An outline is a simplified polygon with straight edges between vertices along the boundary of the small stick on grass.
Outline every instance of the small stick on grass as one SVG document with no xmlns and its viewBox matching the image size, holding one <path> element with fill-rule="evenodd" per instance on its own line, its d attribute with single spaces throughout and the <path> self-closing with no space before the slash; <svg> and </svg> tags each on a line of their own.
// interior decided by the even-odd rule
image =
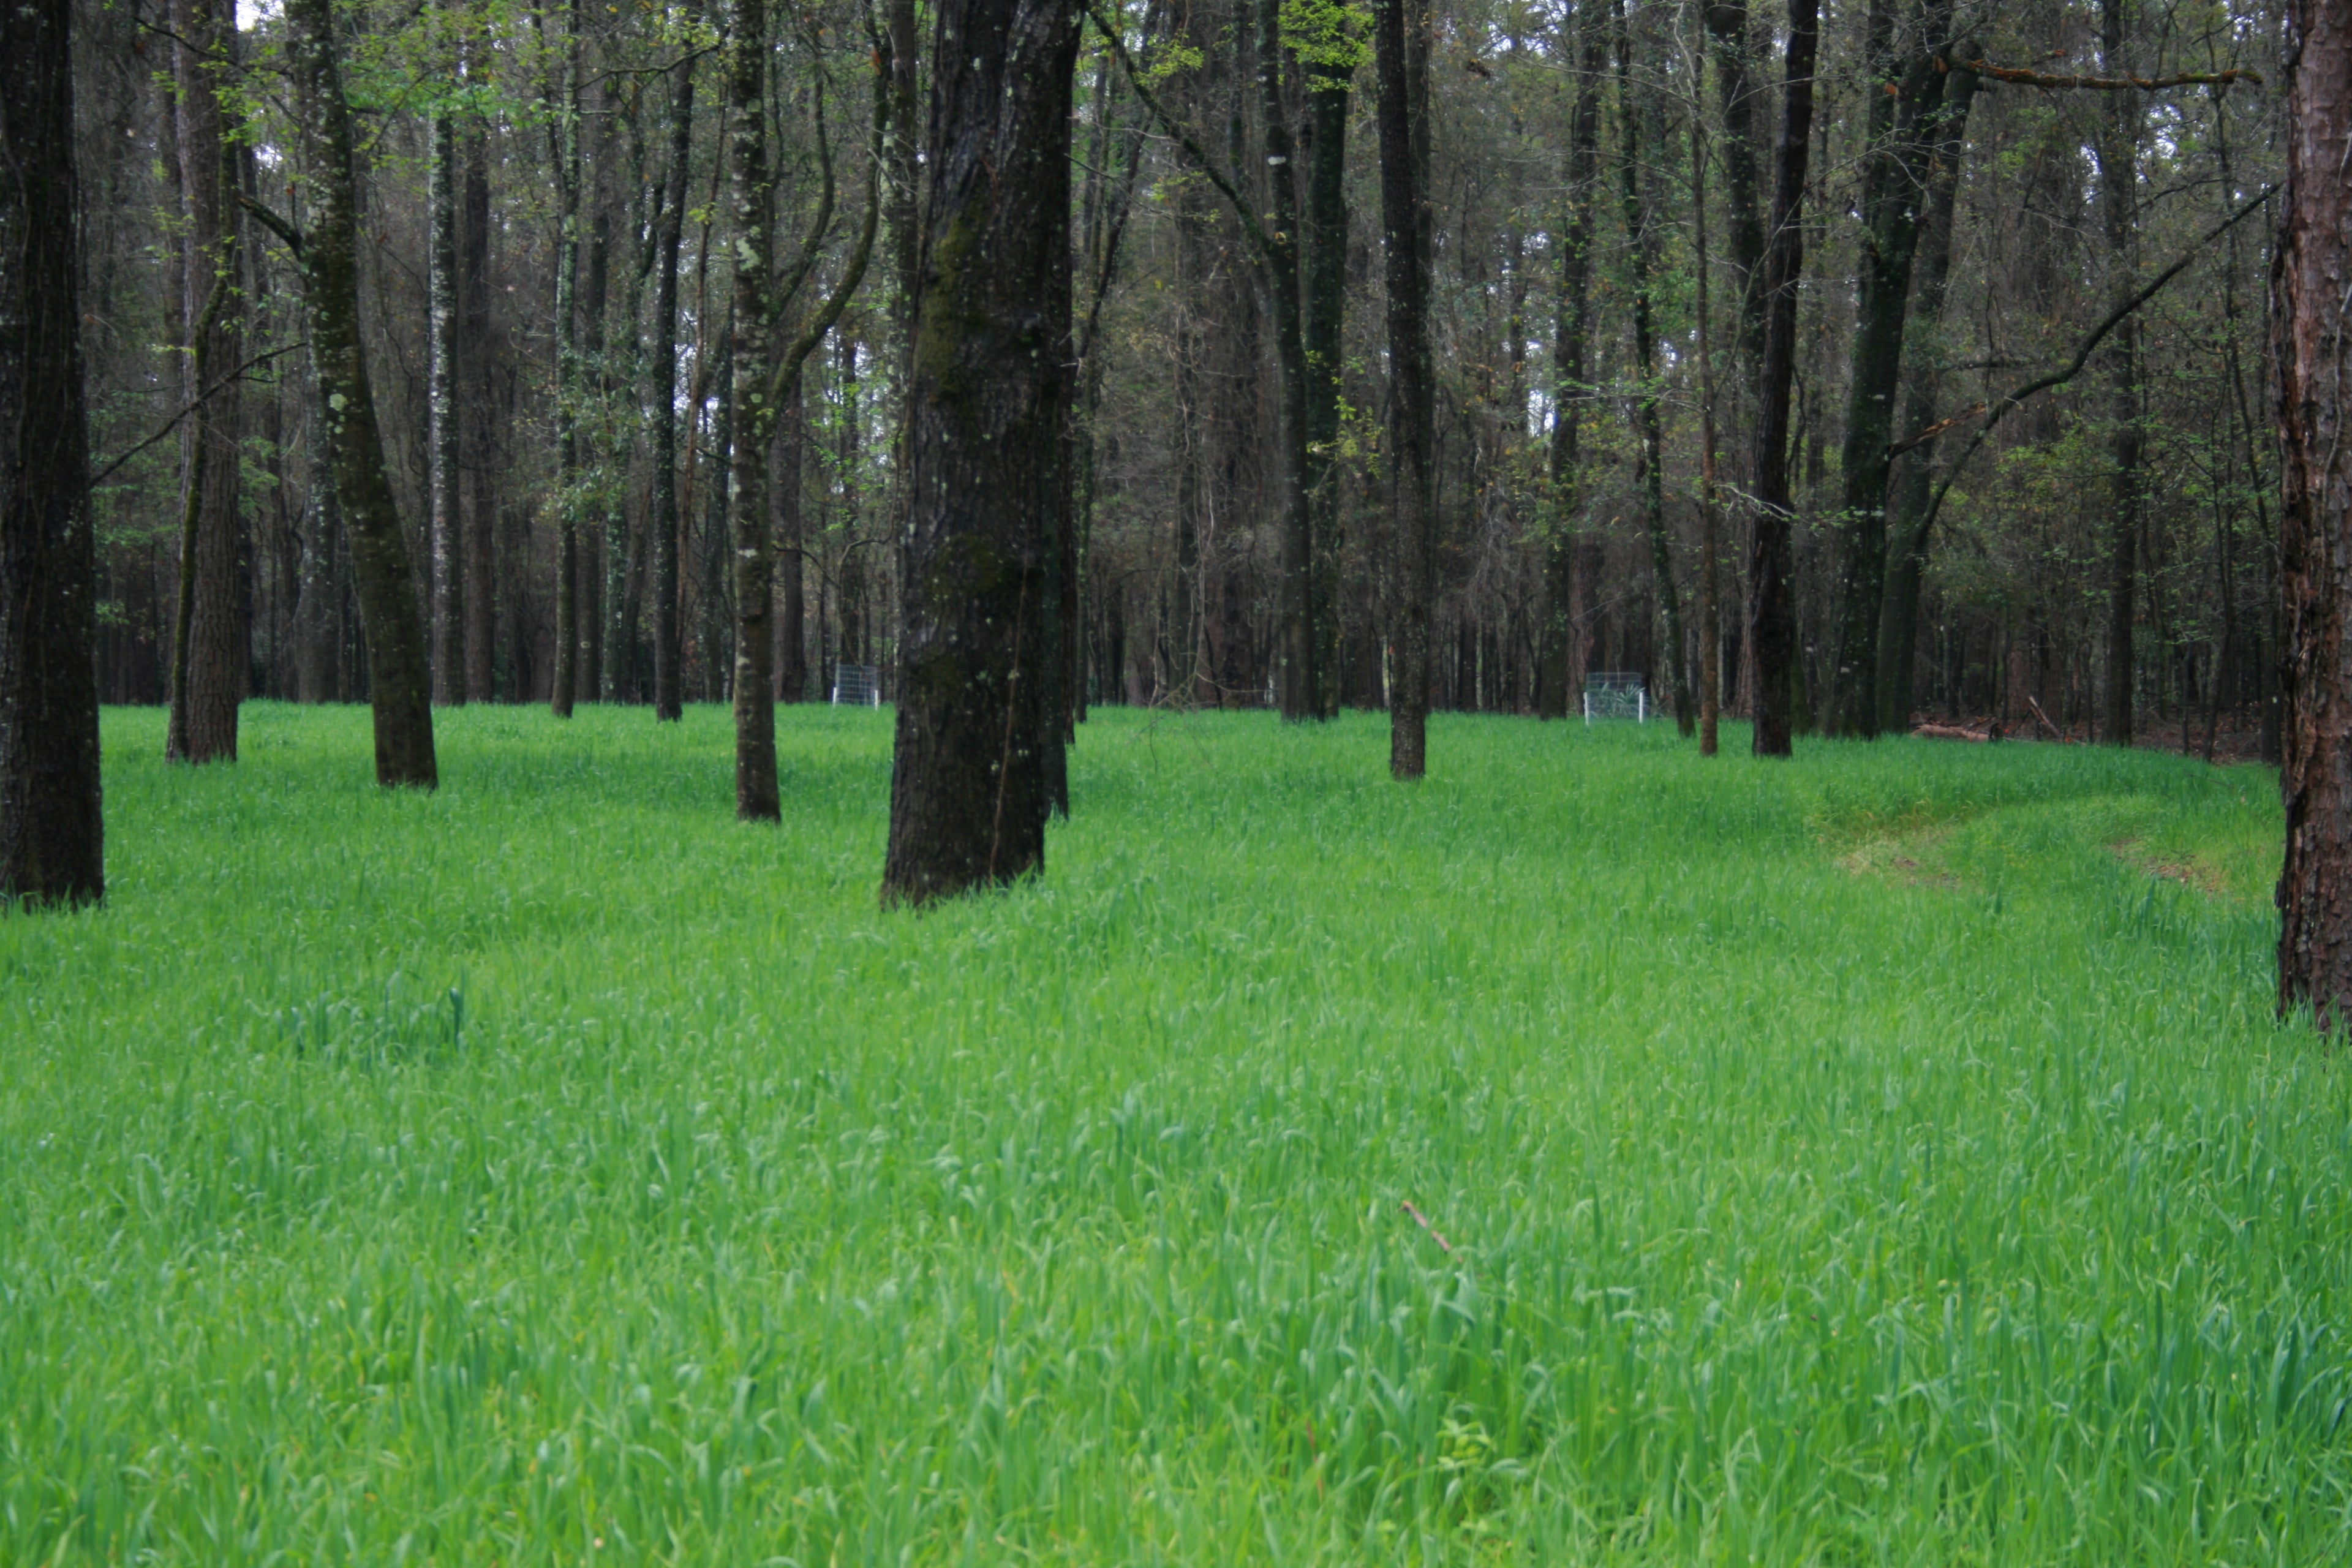
<svg viewBox="0 0 2352 1568">
<path fill-rule="evenodd" d="M 1432 1224 L 1410 1200 L 1402 1200 L 1401 1206 L 1436 1243 L 1448 1256 L 1452 1255 L 1454 1249 L 1443 1235 L 1435 1230 Z"/>
</svg>

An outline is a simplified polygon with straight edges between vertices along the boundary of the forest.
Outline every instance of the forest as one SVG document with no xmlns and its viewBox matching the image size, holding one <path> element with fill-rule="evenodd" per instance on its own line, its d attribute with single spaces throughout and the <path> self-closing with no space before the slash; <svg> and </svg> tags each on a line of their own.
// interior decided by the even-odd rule
<svg viewBox="0 0 2352 1568">
<path fill-rule="evenodd" d="M 1790 229 L 1798 253 L 1786 440 L 1788 702 L 1793 731 L 1869 735 L 1926 717 L 2276 756 L 2277 474 L 2265 416 L 2267 220 L 2244 211 L 2280 178 L 2279 34 L 2252 5 L 1860 0 L 1822 14 Z M 729 700 L 740 620 L 726 501 L 738 410 L 721 16 L 689 5 L 436 5 L 335 7 L 330 29 L 354 110 L 358 308 L 390 494 L 419 587 L 436 702 Z M 1428 206 L 1428 690 L 1437 709 L 1555 714 L 1575 708 L 1589 671 L 1635 672 L 1687 726 L 1709 687 L 1743 717 L 1757 700 L 1750 620 L 1768 247 L 1792 33 L 1777 5 L 1448 5 L 1414 19 L 1407 91 Z M 1088 13 L 1071 85 L 1071 705 L 1386 707 L 1401 612 L 1370 14 L 1335 0 L 1150 2 Z M 194 755 L 232 745 L 236 696 L 348 701 L 370 691 L 352 547 L 318 435 L 326 416 L 281 226 L 307 224 L 294 15 L 193 4 L 90 5 L 78 58 L 87 235 L 103 697 L 169 701 L 182 616 Z M 839 665 L 870 668 L 895 697 L 903 614 L 898 552 L 928 37 L 909 0 L 766 14 L 764 103 L 779 324 L 822 329 L 783 386 L 766 455 L 772 690 L 784 702 L 829 695 Z M 185 506 L 199 449 L 212 475 Z M 1276 689 L 1304 662 L 1312 690 Z"/>
<path fill-rule="evenodd" d="M 13 0 L 0 10 L 0 1563 L 551 1564 L 2335 1564 L 2352 1552 L 2352 0 Z"/>
</svg>

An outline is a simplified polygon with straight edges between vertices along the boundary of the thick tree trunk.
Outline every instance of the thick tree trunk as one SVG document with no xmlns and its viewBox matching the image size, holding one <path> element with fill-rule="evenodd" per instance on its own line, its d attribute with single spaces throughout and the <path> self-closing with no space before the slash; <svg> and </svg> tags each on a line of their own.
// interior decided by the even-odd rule
<svg viewBox="0 0 2352 1568">
<path fill-rule="evenodd" d="M 1939 334 L 1947 300 L 1958 195 L 1969 118 L 1979 79 L 1971 70 L 1953 69 L 1945 87 L 1932 155 L 1925 178 L 1925 200 L 1916 256 L 1911 364 L 1898 439 L 1906 439 L 1936 423 L 1945 352 Z M 1906 729 L 1911 710 L 1919 600 L 1927 552 L 1934 439 L 1911 447 L 1895 458 L 1889 508 L 1889 548 L 1877 662 L 1878 727 L 1882 731 Z"/>
<path fill-rule="evenodd" d="M 460 506 L 460 419 L 457 385 L 458 282 L 457 135 L 452 119 L 445 113 L 434 116 L 428 136 L 428 499 L 431 571 L 431 657 L 435 701 L 460 705 L 467 697 L 464 656 L 465 555 Z"/>
<path fill-rule="evenodd" d="M 0 13 L 0 901 L 65 905 L 97 900 L 104 891 L 99 707 L 95 666 L 96 585 L 76 247 L 78 205 L 69 0 L 23 0 Z"/>
<path fill-rule="evenodd" d="M 2347 389 L 2352 370 L 2345 289 L 2352 271 L 2352 188 L 2343 172 L 2352 161 L 2352 9 L 2334 0 L 2297 0 L 2291 16 L 2284 217 L 2273 266 L 2272 336 L 2279 379 L 2277 414 L 2283 461 L 2281 529 L 2284 709 L 2282 780 L 2286 846 L 2276 898 L 2284 918 L 2278 952 L 2278 998 L 2282 1012 L 2308 1004 L 2323 1029 L 2352 1025 L 2352 456 L 2345 449 L 2352 421 Z"/>
<path fill-rule="evenodd" d="M 1055 691 L 1056 566 L 1067 489 L 1061 468 L 1069 322 L 1069 120 L 1079 11 L 1070 0 L 940 0 L 935 76 L 924 165 L 929 175 L 909 383 L 911 493 L 903 558 L 905 623 L 884 901 L 920 904 L 1042 868 L 1053 774 L 1045 751 L 1061 747 Z"/>
<path fill-rule="evenodd" d="M 305 302 L 333 449 L 334 480 L 346 529 L 367 651 L 374 726 L 376 776 L 380 784 L 433 787 L 437 781 L 424 627 L 407 545 L 388 479 L 363 349 L 358 307 L 358 220 L 352 122 L 338 58 L 331 0 L 288 0 L 285 7 L 311 222 L 302 254 Z"/>
<path fill-rule="evenodd" d="M 1401 781 L 1419 780 L 1426 772 L 1426 726 L 1431 684 L 1431 583 L 1434 500 L 1433 399 L 1428 331 L 1430 241 L 1427 204 L 1425 39 L 1427 17 L 1421 0 L 1377 0 L 1373 8 L 1377 68 L 1377 113 L 1386 273 L 1390 367 L 1394 604 L 1391 617 L 1394 676 L 1391 700 L 1391 774 Z"/>
<path fill-rule="evenodd" d="M 1783 93 L 1783 120 L 1776 158 L 1775 187 L 1763 267 L 1764 328 L 1759 348 L 1753 468 L 1757 503 L 1749 558 L 1748 641 L 1757 668 L 1752 750 L 1758 756 L 1788 756 L 1791 751 L 1791 683 L 1795 676 L 1795 616 L 1790 580 L 1792 503 L 1788 471 L 1790 394 L 1794 381 L 1798 288 L 1802 268 L 1802 205 L 1812 126 L 1814 68 L 1819 38 L 1817 0 L 1790 0 Z"/>
<path fill-rule="evenodd" d="M 1581 548 L 1581 420 L 1591 391 L 1587 380 L 1594 184 L 1597 176 L 1600 96 L 1606 37 L 1595 16 L 1580 17 L 1581 52 L 1571 118 L 1552 356 L 1554 417 L 1549 452 L 1550 530 L 1546 543 L 1541 710 L 1543 718 L 1565 718 L 1577 708 L 1576 682 L 1586 673 L 1577 651 L 1589 622 L 1583 612 L 1591 585 L 1579 581 L 1597 561 L 1597 552 Z"/>
<path fill-rule="evenodd" d="M 657 244 L 656 282 L 646 381 L 653 409 L 652 491 L 648 530 L 651 536 L 655 705 L 656 721 L 674 721 L 682 717 L 682 649 L 678 611 L 680 592 L 676 392 L 678 259 L 683 233 L 694 97 L 694 58 L 688 54 L 672 69 L 669 156 Z"/>
<path fill-rule="evenodd" d="M 765 137 L 768 28 L 765 0 L 733 0 L 724 58 L 728 89 L 726 129 L 730 155 L 728 200 L 735 260 L 730 343 L 733 398 L 739 422 L 730 465 L 730 530 L 733 544 L 736 611 L 733 691 L 737 816 L 746 821 L 777 821 L 781 816 L 774 741 L 772 605 L 767 457 L 775 415 L 763 407 L 774 333 L 769 294 L 773 228 L 772 195 Z"/>
<path fill-rule="evenodd" d="M 1872 739 L 1879 732 L 1878 663 L 1887 560 L 1887 489 L 1914 259 L 1916 250 L 1927 147 L 1924 132 L 1940 120 L 1942 98 L 1951 72 L 1941 58 L 1949 0 L 1930 0 L 1917 11 L 1922 32 L 1906 60 L 1895 37 L 1893 0 L 1873 0 L 1866 23 L 1866 142 L 1855 331 L 1852 342 L 1843 452 L 1836 644 L 1827 718 L 1830 732 Z"/>
<path fill-rule="evenodd" d="M 2140 418 L 2137 313 L 2120 321 L 2109 341 L 2111 445 L 2105 716 L 2104 739 L 2110 744 L 2129 746 L 2134 730 L 2134 638 L 2138 576 L 2137 552 L 2143 519 L 2143 440 Z M 2137 90 L 2105 93 L 2105 119 L 2097 146 L 2100 208 L 2107 251 L 2109 303 L 2121 304 L 2136 292 L 2137 240 L 2137 161 L 2144 111 Z M 2124 54 L 2123 0 L 2101 0 L 2102 68 L 2110 75 L 2127 75 Z"/>
<path fill-rule="evenodd" d="M 188 351 L 183 379 L 184 401 L 202 401 L 186 422 L 181 543 L 166 755 L 190 763 L 236 758 L 238 708 L 248 677 L 238 599 L 237 564 L 241 479 L 240 399 L 236 383 L 213 392 L 213 382 L 235 370 L 240 358 L 244 306 L 238 278 L 234 172 L 216 89 L 218 66 L 233 27 L 226 0 L 178 0 L 173 7 L 176 127 L 186 247 L 183 314 Z"/>
</svg>

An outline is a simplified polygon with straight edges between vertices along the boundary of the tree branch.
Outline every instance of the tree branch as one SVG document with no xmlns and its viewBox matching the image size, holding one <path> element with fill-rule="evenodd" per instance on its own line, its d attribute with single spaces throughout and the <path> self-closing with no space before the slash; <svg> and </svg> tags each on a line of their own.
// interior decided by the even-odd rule
<svg viewBox="0 0 2352 1568">
<path fill-rule="evenodd" d="M 1999 81 L 2046 89 L 2155 90 L 2190 85 L 2225 86 L 2242 81 L 2264 86 L 2264 79 L 2255 70 L 2240 68 L 2215 73 L 2187 72 L 2161 78 L 2105 78 L 2074 74 L 2047 74 L 2024 68 L 1998 67 L 1982 59 L 1960 62 L 1968 69 Z"/>
<path fill-rule="evenodd" d="M 1235 213 L 1262 266 L 1271 266 L 1278 249 L 1233 182 L 1192 135 L 1168 112 L 1148 87 L 1118 31 L 1104 18 L 1096 0 L 1083 0 L 1087 15 L 1115 53 L 1130 88 L 1150 113 L 1176 141 L 1190 161 L 1211 181 Z"/>
<path fill-rule="evenodd" d="M 283 242 L 298 265 L 302 262 L 304 247 L 301 234 L 292 224 L 239 188 L 236 195 L 239 205 Z"/>
<path fill-rule="evenodd" d="M 2084 368 L 2094 352 L 2110 332 L 2186 268 L 2203 248 L 2270 201 L 2277 187 L 2269 184 L 2204 235 L 2136 294 L 2112 310 L 2081 343 L 2070 363 L 2065 367 L 2011 390 L 1992 405 L 1989 416 L 1939 483 L 1917 528 L 1916 538 L 1924 543 L 1951 487 L 1967 463 L 2006 414 L 2032 395 L 2066 384 Z"/>
<path fill-rule="evenodd" d="M 310 345 L 308 338 L 251 356 L 175 412 L 158 429 L 100 468 L 87 483 L 92 490 L 127 462 L 170 434 L 186 417 L 214 395 L 237 381 L 257 365 Z"/>
</svg>

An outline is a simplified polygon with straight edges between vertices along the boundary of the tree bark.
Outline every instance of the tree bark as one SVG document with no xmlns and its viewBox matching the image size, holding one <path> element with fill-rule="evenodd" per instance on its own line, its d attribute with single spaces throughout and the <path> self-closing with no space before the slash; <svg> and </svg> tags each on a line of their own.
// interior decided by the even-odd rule
<svg viewBox="0 0 2352 1568">
<path fill-rule="evenodd" d="M 446 111 L 435 114 L 430 124 L 428 156 L 428 496 L 431 577 L 431 658 L 434 700 L 444 705 L 465 703 L 467 695 L 465 667 L 465 554 L 460 506 L 460 425 L 457 400 L 457 316 L 458 308 L 457 171 L 456 126 Z"/>
<path fill-rule="evenodd" d="M 884 902 L 920 904 L 1042 869 L 1052 778 L 1045 750 L 1062 745 L 1053 687 L 1060 516 L 1070 309 L 1069 123 L 1079 8 L 1070 0 L 941 0 L 925 164 L 930 177 L 915 312 L 910 405 L 911 498 L 903 549 L 904 635 Z"/>
<path fill-rule="evenodd" d="M 580 35 L 583 0 L 567 0 L 560 104 L 554 106 L 551 152 L 555 167 L 558 226 L 554 279 L 556 488 L 558 535 L 554 643 L 550 708 L 558 719 L 572 716 L 580 675 L 577 418 L 581 381 L 577 342 L 581 139 Z"/>
<path fill-rule="evenodd" d="M 352 118 L 343 90 L 331 0 L 286 0 L 289 50 L 312 222 L 301 252 L 305 302 L 333 451 L 334 480 L 346 530 L 368 656 L 378 784 L 433 788 L 437 780 L 424 626 L 407 545 L 387 475 L 363 347 L 358 308 L 358 218 Z"/>
<path fill-rule="evenodd" d="M 1691 138 L 1692 205 L 1694 231 L 1695 303 L 1701 424 L 1701 567 L 1698 586 L 1699 646 L 1698 725 L 1701 755 L 1712 758 L 1719 753 L 1721 576 L 1721 539 L 1715 372 L 1710 303 L 1712 260 L 1709 248 L 1706 173 L 1711 152 L 1711 139 L 1703 124 L 1694 126 Z"/>
<path fill-rule="evenodd" d="M 808 680 L 805 614 L 805 546 L 803 500 L 803 475 L 805 436 L 803 378 L 795 374 L 786 384 L 781 395 L 772 476 L 777 605 L 775 668 L 778 700 L 797 704 L 806 700 Z"/>
<path fill-rule="evenodd" d="M 1717 107 L 1721 123 L 1728 226 L 1728 259 L 1738 291 L 1738 328 L 1732 346 L 1734 357 L 1741 365 L 1754 364 L 1763 333 L 1765 300 L 1761 280 L 1765 237 L 1759 196 L 1760 188 L 1755 130 L 1755 106 L 1760 90 L 1752 75 L 1754 54 L 1749 10 L 1744 0 L 1706 4 L 1703 15 L 1716 67 Z"/>
<path fill-rule="evenodd" d="M 239 389 L 234 382 L 199 402 L 184 428 L 184 505 L 166 755 L 183 763 L 236 760 L 238 709 L 249 672 L 241 637 L 237 574 L 241 463 Z M 177 140 L 185 232 L 183 305 L 186 348 L 183 379 L 185 400 L 194 402 L 241 359 L 243 300 L 238 281 L 235 179 L 216 85 L 215 58 L 224 54 L 232 26 L 225 0 L 176 0 L 173 9 Z"/>
<path fill-rule="evenodd" d="M 104 891 L 99 702 L 95 668 L 96 577 L 76 250 L 78 194 L 69 0 L 24 0 L 0 13 L 0 900 L 36 905 L 94 902 Z"/>
<path fill-rule="evenodd" d="M 1390 434 L 1394 601 L 1391 621 L 1395 674 L 1391 696 L 1391 776 L 1411 782 L 1424 776 L 1431 668 L 1430 586 L 1434 501 L 1433 404 L 1428 331 L 1430 241 L 1427 205 L 1425 40 L 1427 16 L 1420 0 L 1375 0 L 1373 9 L 1377 68 L 1377 116 L 1384 237 L 1391 386 Z"/>
<path fill-rule="evenodd" d="M 1257 37 L 1255 60 L 1268 202 L 1268 244 L 1260 266 L 1277 359 L 1277 461 L 1281 464 L 1276 688 L 1282 717 L 1294 722 L 1321 716 L 1313 613 L 1313 560 L 1310 463 L 1307 451 L 1310 368 L 1304 338 L 1295 149 L 1284 89 L 1280 0 L 1255 0 Z"/>
<path fill-rule="evenodd" d="M 2139 405 L 2137 320 L 2135 313 L 2119 321 L 2107 350 L 2111 434 L 2106 685 L 2104 738 L 2109 744 L 2129 746 L 2134 730 L 2134 633 L 2138 577 L 2137 553 L 2143 512 L 2143 442 Z M 2108 297 L 2114 304 L 2128 300 L 2136 290 L 2137 246 L 2137 157 L 2144 111 L 2139 92 L 2126 89 L 2108 94 L 2101 135 L 2096 142 L 2100 208 L 2107 251 Z M 2112 75 L 2124 71 L 2123 0 L 2101 0 L 2102 65 Z"/>
<path fill-rule="evenodd" d="M 1913 347 L 1900 439 L 1907 439 L 1937 423 L 1944 352 L 1939 334 L 1947 301 L 1957 203 L 1968 122 L 1979 79 L 1973 72 L 1955 68 L 1947 82 L 1925 184 L 1925 202 L 1914 266 Z M 1911 707 L 1919 600 L 1927 554 L 1934 437 L 1911 447 L 1895 458 L 1889 511 L 1889 550 L 1877 660 L 1878 728 L 1883 731 L 1907 728 Z"/>
<path fill-rule="evenodd" d="M 1638 439 L 1635 482 L 1640 491 L 1652 553 L 1654 589 L 1664 631 L 1665 650 L 1677 728 L 1685 737 L 1695 732 L 1696 716 L 1687 668 L 1680 605 L 1666 521 L 1663 487 L 1663 435 L 1652 289 L 1658 258 L 1658 243 L 1642 164 L 1641 117 L 1658 103 L 1655 91 L 1636 94 L 1632 78 L 1633 37 L 1619 4 L 1614 15 L 1621 125 L 1621 202 L 1627 232 L 1632 237 L 1631 325 L 1637 382 L 1633 413 Z"/>
<path fill-rule="evenodd" d="M 1574 683 L 1584 672 L 1578 645 L 1586 631 L 1578 588 L 1594 552 L 1580 549 L 1581 493 L 1580 431 L 1584 402 L 1591 394 L 1587 379 L 1593 192 L 1598 165 L 1600 90 L 1606 37 L 1595 16 L 1580 16 L 1581 51 L 1571 117 L 1552 355 L 1554 415 L 1549 453 L 1550 531 L 1546 543 L 1545 575 L 1546 601 L 1540 712 L 1547 718 L 1564 718 L 1575 709 Z"/>
<path fill-rule="evenodd" d="M 2352 9 L 2334 0 L 2298 0 L 2291 13 L 2284 219 L 2272 269 L 2271 335 L 2279 376 L 2277 415 L 2282 450 L 2281 541 L 2284 634 L 2282 789 L 2286 842 L 2276 897 L 2283 919 L 2278 954 L 2278 1003 L 2283 1013 L 2307 1004 L 2324 1030 L 2344 1027 L 2352 998 L 2352 458 L 2344 448 L 2352 421 L 2346 384 L 2352 362 L 2345 289 L 2352 272 L 2352 187 L 2342 173 L 2352 159 Z"/>
<path fill-rule="evenodd" d="M 457 390 L 465 505 L 465 680 L 469 700 L 490 701 L 496 695 L 497 594 L 494 587 L 497 489 L 493 478 L 494 456 L 489 275 L 490 211 L 487 131 L 478 118 L 467 125 L 463 146 L 464 183 L 460 217 L 458 264 Z"/>
<path fill-rule="evenodd" d="M 1878 668 L 1888 545 L 1887 495 L 1895 417 L 1928 151 L 1923 130 L 1938 121 L 1949 68 L 1941 68 L 1949 0 L 1930 0 L 1915 9 L 1918 35 L 1906 59 L 1895 34 L 1893 0 L 1873 0 L 1866 23 L 1866 136 L 1855 331 L 1851 344 L 1846 418 L 1842 454 L 1843 493 L 1835 649 L 1827 716 L 1830 731 L 1873 740 L 1879 731 Z"/>
<path fill-rule="evenodd" d="M 1304 237 L 1305 458 L 1309 533 L 1312 545 L 1310 626 L 1315 629 L 1318 715 L 1334 717 L 1339 707 L 1337 588 L 1339 491 L 1333 457 L 1341 415 L 1349 217 L 1346 204 L 1346 142 L 1354 64 L 1325 53 L 1308 63 L 1307 74 L 1306 205 Z"/>
<path fill-rule="evenodd" d="M 655 706 L 657 721 L 682 718 L 682 648 L 678 609 L 680 591 L 676 391 L 678 260 L 683 231 L 694 100 L 694 58 L 689 52 L 672 68 L 669 153 L 657 245 L 656 280 L 647 378 L 653 411 L 652 491 L 648 531 L 651 535 Z"/>
<path fill-rule="evenodd" d="M 735 260 L 730 342 L 732 392 L 739 425 L 730 462 L 730 529 L 733 542 L 736 609 L 733 690 L 736 811 L 740 821 L 778 821 L 781 816 L 774 744 L 771 552 L 768 524 L 767 443 L 774 426 L 773 413 L 762 411 L 774 332 L 770 299 L 774 200 L 765 140 L 768 26 L 765 0 L 733 0 L 723 59 L 728 87 L 726 130 L 730 157 L 728 200 Z"/>
<path fill-rule="evenodd" d="M 1784 72 L 1783 119 L 1777 153 L 1774 195 L 1763 267 L 1764 329 L 1759 349 L 1753 468 L 1757 503 L 1750 547 L 1748 637 L 1757 669 L 1752 749 L 1757 756 L 1786 756 L 1791 753 L 1790 690 L 1795 650 L 1795 618 L 1790 580 L 1792 506 L 1788 472 L 1790 395 L 1794 380 L 1798 288 L 1802 268 L 1802 205 L 1811 135 L 1815 59 L 1818 47 L 1818 0 L 1790 0 Z"/>
</svg>

